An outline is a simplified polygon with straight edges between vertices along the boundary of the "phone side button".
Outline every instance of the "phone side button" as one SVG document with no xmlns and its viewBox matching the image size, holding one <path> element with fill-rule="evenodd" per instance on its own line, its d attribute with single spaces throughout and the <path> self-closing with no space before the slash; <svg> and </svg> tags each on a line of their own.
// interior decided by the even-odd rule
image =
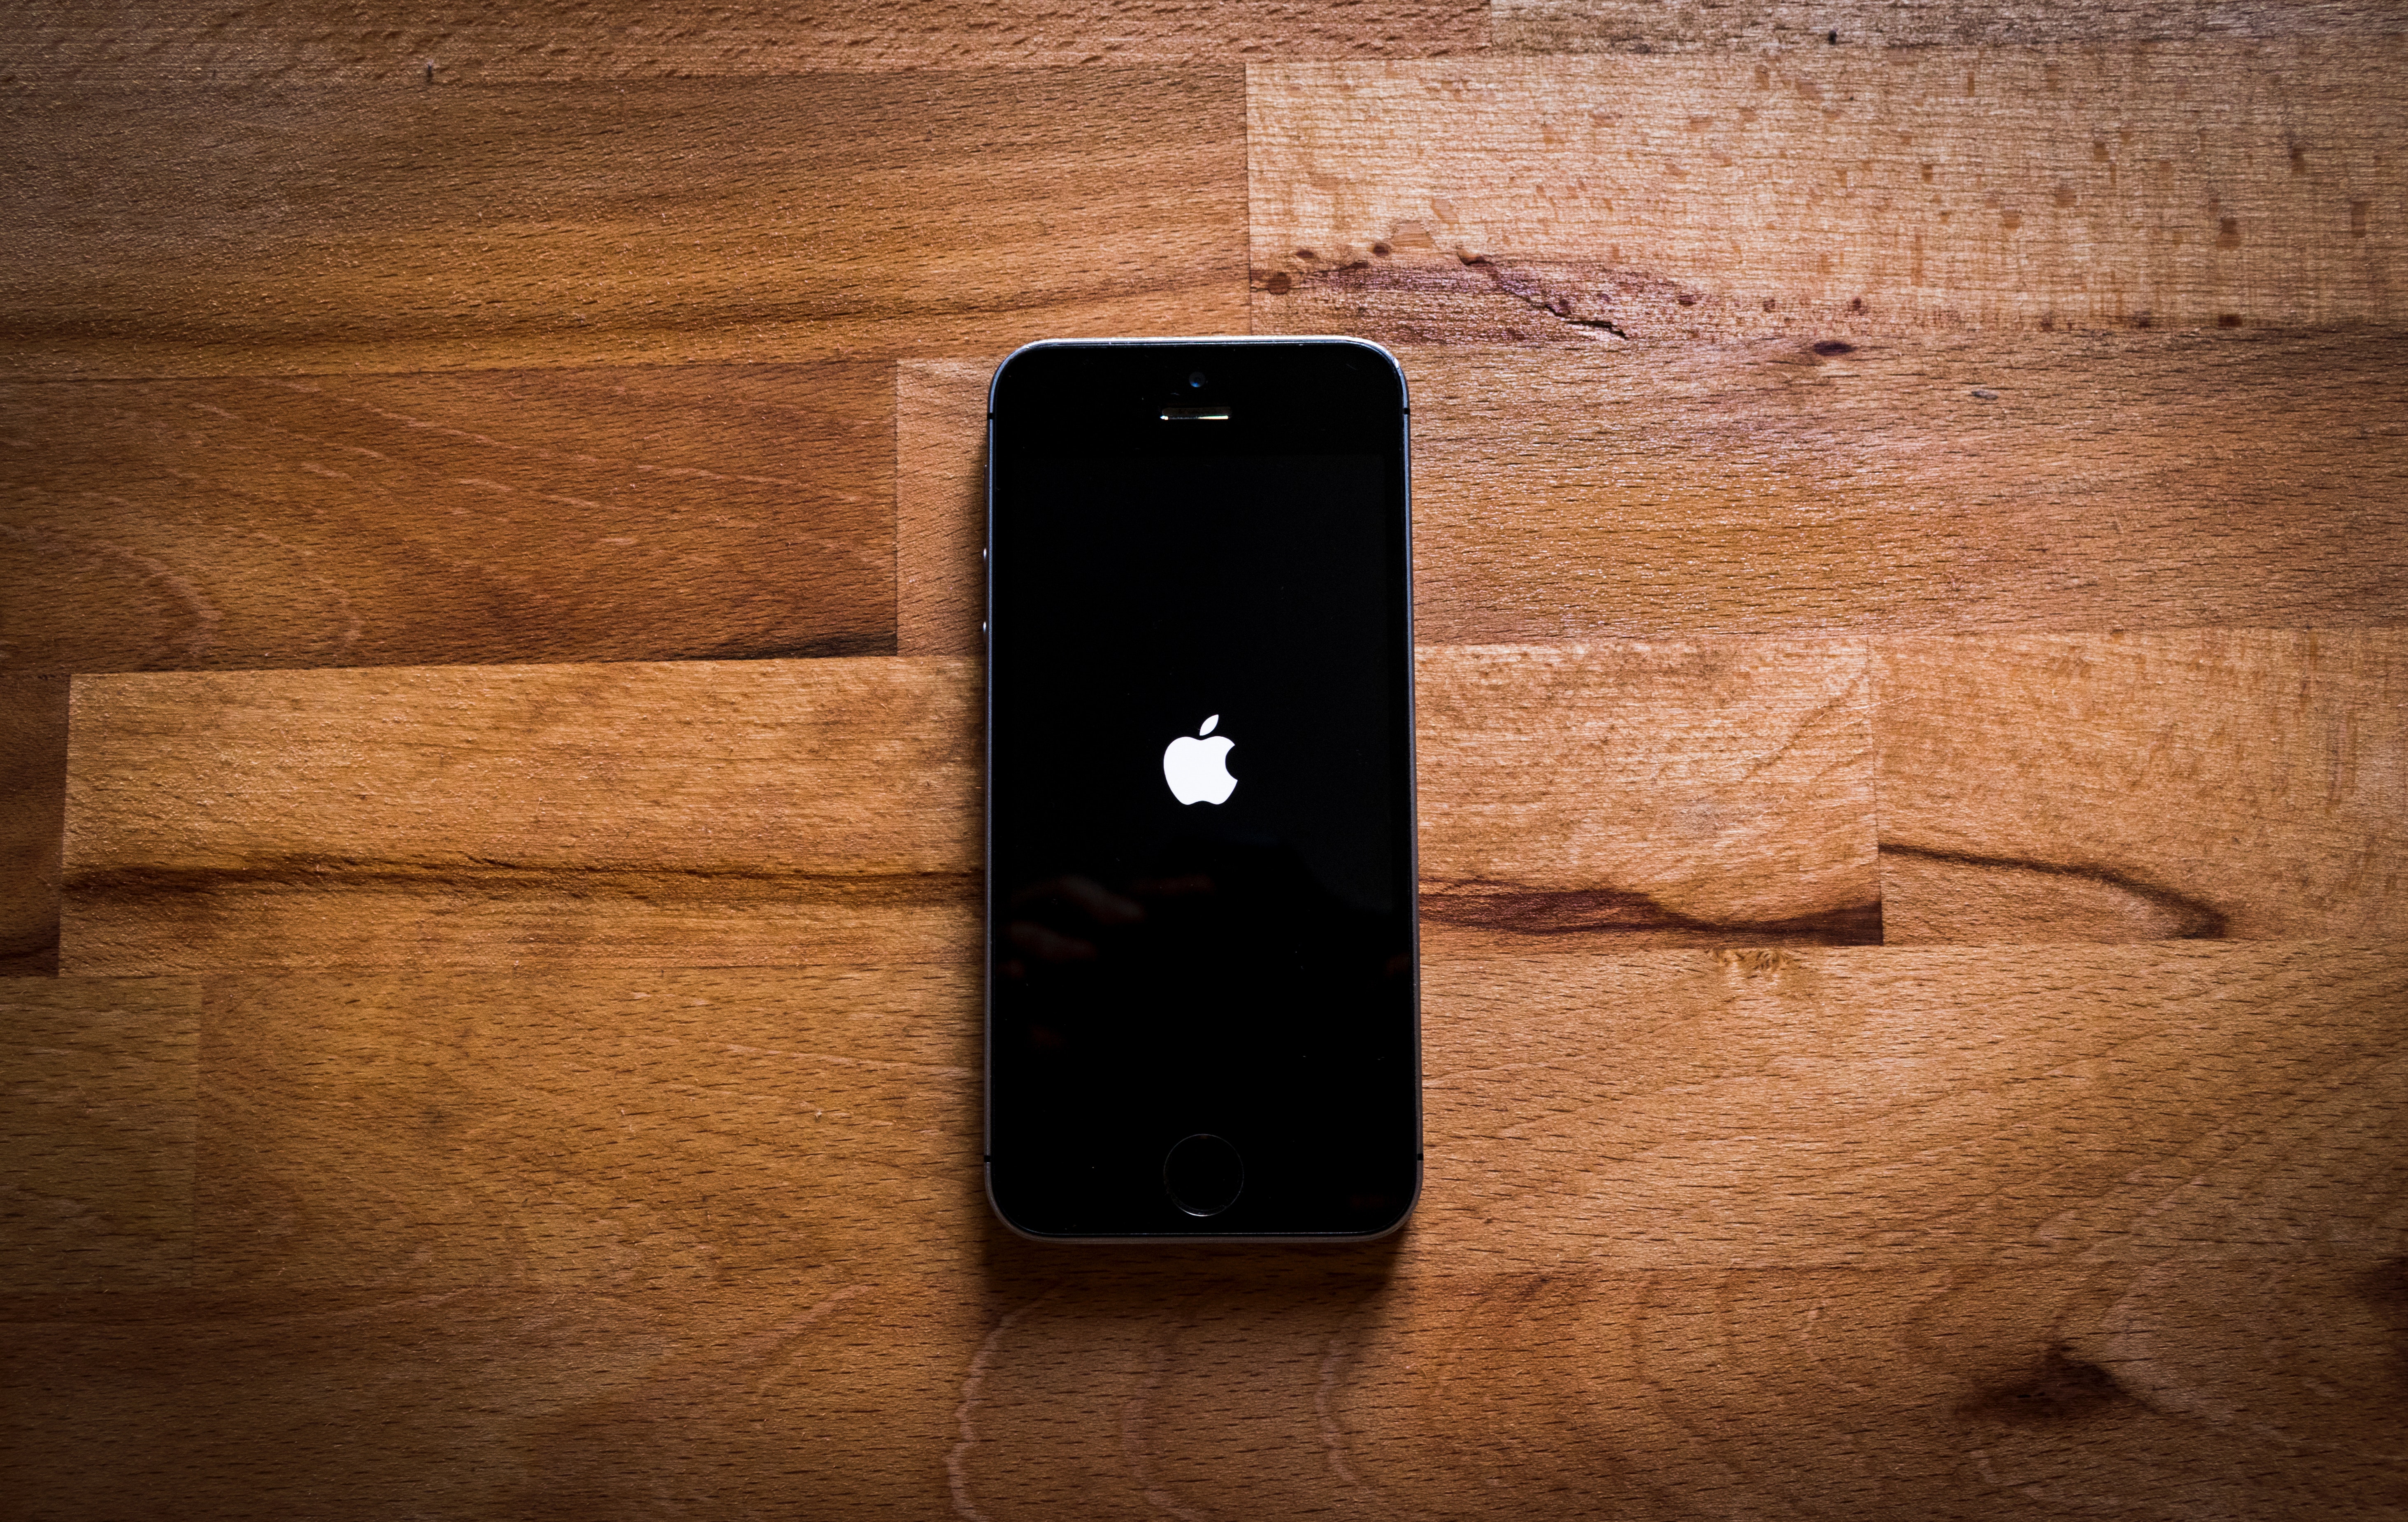
<svg viewBox="0 0 2408 1522">
<path fill-rule="evenodd" d="M 1168 1151 L 1164 1165 L 1164 1184 L 1172 1201 L 1183 1213 L 1201 1218 L 1219 1214 L 1236 1201 L 1245 1183 L 1242 1156 L 1232 1143 L 1213 1134 L 1199 1133 L 1184 1138 Z"/>
</svg>

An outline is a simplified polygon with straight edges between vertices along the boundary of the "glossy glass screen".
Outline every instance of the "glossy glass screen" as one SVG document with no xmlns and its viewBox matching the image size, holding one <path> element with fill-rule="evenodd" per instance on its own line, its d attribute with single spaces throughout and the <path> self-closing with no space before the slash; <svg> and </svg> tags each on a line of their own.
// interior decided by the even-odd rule
<svg viewBox="0 0 2408 1522">
<path fill-rule="evenodd" d="M 1402 395 L 1384 355 L 1351 344 L 1039 349 L 1063 368 L 997 386 L 990 456 L 989 1162 L 997 1208 L 1024 1231 L 1078 1237 L 1356 1235 L 1386 1229 L 1410 1206 L 1419 1171 L 1408 578 Z M 1192 1137 L 1218 1138 L 1186 1184 L 1165 1161 Z"/>
</svg>

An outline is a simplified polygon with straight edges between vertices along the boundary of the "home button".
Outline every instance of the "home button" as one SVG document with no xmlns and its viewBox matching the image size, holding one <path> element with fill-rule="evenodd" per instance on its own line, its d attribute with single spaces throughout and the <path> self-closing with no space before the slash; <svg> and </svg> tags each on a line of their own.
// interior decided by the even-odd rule
<svg viewBox="0 0 2408 1522">
<path fill-rule="evenodd" d="M 1196 1217 L 1211 1217 L 1227 1209 L 1238 1198 L 1244 1185 L 1243 1163 L 1238 1149 L 1219 1136 L 1202 1133 L 1187 1136 L 1170 1149 L 1164 1166 L 1164 1180 L 1172 1202 L 1182 1212 Z"/>
</svg>

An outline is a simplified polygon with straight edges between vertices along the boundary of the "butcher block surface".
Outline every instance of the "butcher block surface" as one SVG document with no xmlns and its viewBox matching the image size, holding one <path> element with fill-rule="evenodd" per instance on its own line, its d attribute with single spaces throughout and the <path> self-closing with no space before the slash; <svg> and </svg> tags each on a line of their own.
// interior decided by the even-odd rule
<svg viewBox="0 0 2408 1522">
<path fill-rule="evenodd" d="M 2408 1518 L 2408 18 L 2386 5 L 1668 6 L 1594 0 L 762 7 L 359 10 L 285 0 L 239 10 L 42 6 L 0 36 L 0 1294 L 12 1516 L 159 1517 Z M 982 403 L 997 358 L 1048 336 L 1355 333 L 1395 349 L 1412 387 L 1426 1186 L 1409 1228 L 1368 1247 L 1066 1247 L 1013 1238 L 983 1201 L 980 1151 Z"/>
</svg>

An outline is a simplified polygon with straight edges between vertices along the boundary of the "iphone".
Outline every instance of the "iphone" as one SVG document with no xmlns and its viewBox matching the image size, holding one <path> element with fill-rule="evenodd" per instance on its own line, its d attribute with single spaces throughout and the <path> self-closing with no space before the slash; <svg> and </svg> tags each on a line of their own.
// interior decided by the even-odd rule
<svg viewBox="0 0 2408 1522">
<path fill-rule="evenodd" d="M 1021 1234 L 1062 1240 L 1362 1240 L 1397 1229 L 1417 1199 L 1421 1170 L 1408 398 L 1403 372 L 1385 349 L 1352 338 L 1048 341 L 1018 350 L 995 372 L 988 412 L 985 1169 L 993 1208 Z"/>
</svg>

